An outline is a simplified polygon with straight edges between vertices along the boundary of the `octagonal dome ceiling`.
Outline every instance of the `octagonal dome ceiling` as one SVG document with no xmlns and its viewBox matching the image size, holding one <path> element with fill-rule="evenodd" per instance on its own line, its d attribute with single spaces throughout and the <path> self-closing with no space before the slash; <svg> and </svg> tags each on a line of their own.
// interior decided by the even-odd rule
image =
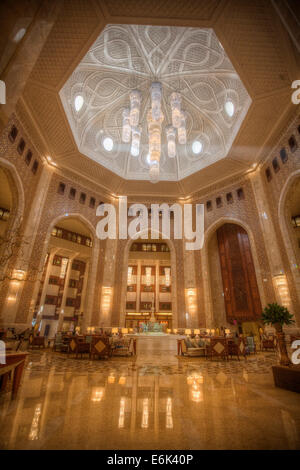
<svg viewBox="0 0 300 470">
<path fill-rule="evenodd" d="M 177 181 L 188 176 L 221 159 L 225 158 L 238 132 L 251 103 L 251 99 L 216 35 L 212 29 L 159 26 L 107 25 L 59 92 L 75 140 L 80 152 L 122 177 L 131 180 L 149 180 L 147 113 L 151 106 L 150 87 L 152 82 L 160 81 L 162 85 L 162 111 L 164 115 L 162 130 L 162 148 L 160 164 L 160 180 Z M 123 143 L 121 138 L 123 109 L 129 106 L 129 94 L 132 89 L 139 89 L 142 94 L 140 113 L 140 124 L 142 129 L 140 153 L 137 157 L 130 155 L 130 144 Z M 171 121 L 170 94 L 175 91 L 180 92 L 182 100 L 182 109 L 186 112 L 187 142 L 184 146 L 177 143 L 176 158 L 168 158 L 165 128 Z M 102 143 L 107 136 L 113 140 L 113 148 L 106 151 Z M 194 153 L 193 149 L 201 149 L 200 153 Z M 195 141 L 201 143 L 192 147 Z"/>
</svg>

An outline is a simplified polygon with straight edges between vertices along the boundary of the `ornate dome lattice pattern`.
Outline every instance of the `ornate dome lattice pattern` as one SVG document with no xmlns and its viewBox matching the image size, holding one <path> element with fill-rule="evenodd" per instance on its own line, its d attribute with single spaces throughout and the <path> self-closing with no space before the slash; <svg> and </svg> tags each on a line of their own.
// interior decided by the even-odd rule
<svg viewBox="0 0 300 470">
<path fill-rule="evenodd" d="M 160 81 L 163 89 L 162 110 L 165 117 L 162 136 L 162 152 L 160 166 L 160 180 L 178 181 L 221 159 L 226 157 L 251 103 L 251 99 L 216 35 L 212 29 L 158 26 L 116 25 L 107 25 L 103 31 L 71 75 L 61 90 L 60 95 L 71 129 L 80 152 L 124 178 L 132 180 L 149 180 L 147 120 L 146 115 L 151 105 L 150 96 L 150 86 L 153 81 Z M 139 89 L 142 94 L 140 121 L 142 127 L 141 148 L 138 158 L 130 154 L 130 144 L 122 143 L 122 110 L 129 105 L 129 92 L 135 88 Z M 170 94 L 175 91 L 180 92 L 182 100 L 182 109 L 186 111 L 187 145 L 177 144 L 177 154 L 175 159 L 168 158 L 165 128 L 171 121 Z M 112 150 L 104 150 L 103 140 L 108 137 L 112 138 L 114 144 Z M 192 144 L 196 140 L 201 142 L 201 153 L 195 154 L 192 149 Z M 79 95 L 83 97 L 83 105 L 79 110 L 75 110 L 75 98 Z M 234 115 L 230 117 L 226 111 L 226 102 L 231 102 L 234 107 Z"/>
</svg>

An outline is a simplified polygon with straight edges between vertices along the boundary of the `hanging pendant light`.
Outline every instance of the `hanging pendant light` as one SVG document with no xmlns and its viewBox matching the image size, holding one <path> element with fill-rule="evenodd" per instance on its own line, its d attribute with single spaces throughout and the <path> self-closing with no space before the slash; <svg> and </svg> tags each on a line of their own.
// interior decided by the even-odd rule
<svg viewBox="0 0 300 470">
<path fill-rule="evenodd" d="M 139 155 L 140 148 L 140 144 L 141 130 L 140 126 L 136 127 L 133 127 L 132 130 L 132 136 L 131 151 L 131 155 L 136 157 L 137 156 Z"/>
<path fill-rule="evenodd" d="M 125 108 L 123 111 L 123 117 L 122 136 L 122 141 L 125 143 L 129 143 L 130 141 L 131 134 L 130 117 L 130 110 L 129 108 Z"/>
<path fill-rule="evenodd" d="M 183 110 L 181 113 L 181 118 L 180 125 L 178 128 L 178 140 L 179 144 L 186 144 L 186 114 Z"/>
<path fill-rule="evenodd" d="M 130 123 L 131 127 L 135 127 L 138 126 L 139 122 L 139 118 L 141 99 L 141 93 L 139 90 L 135 89 L 130 92 Z"/>
<path fill-rule="evenodd" d="M 150 181 L 153 183 L 157 183 L 159 180 L 159 162 L 155 161 L 151 166 L 149 172 Z"/>
<path fill-rule="evenodd" d="M 151 86 L 151 94 L 152 112 L 152 116 L 154 120 L 159 120 L 161 115 L 161 108 L 162 90 L 162 86 L 160 82 L 153 82 Z"/>
<path fill-rule="evenodd" d="M 148 128 L 149 140 L 149 147 L 150 161 L 152 162 L 156 161 L 159 162 L 161 153 L 161 125 L 163 121 L 164 117 L 162 112 L 159 120 L 154 120 L 152 116 L 152 111 L 150 108 L 147 115 Z"/>
<path fill-rule="evenodd" d="M 171 102 L 172 118 L 172 123 L 175 128 L 179 128 L 181 121 L 181 97 L 179 93 L 173 92 L 171 95 L 171 99 L 170 104 Z"/>
<path fill-rule="evenodd" d="M 175 158 L 176 154 L 176 129 L 171 125 L 170 125 L 166 127 L 167 143 L 168 153 L 168 157 L 170 158 Z"/>
</svg>

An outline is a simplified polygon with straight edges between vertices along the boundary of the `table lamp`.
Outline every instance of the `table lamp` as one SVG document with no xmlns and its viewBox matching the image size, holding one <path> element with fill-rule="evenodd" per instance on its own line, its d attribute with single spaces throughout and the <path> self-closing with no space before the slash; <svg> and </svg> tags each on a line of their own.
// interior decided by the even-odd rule
<svg viewBox="0 0 300 470">
<path fill-rule="evenodd" d="M 118 334 L 118 328 L 114 327 L 111 329 L 112 334 Z"/>
<path fill-rule="evenodd" d="M 185 333 L 187 336 L 191 335 L 191 329 L 185 329 Z"/>
</svg>

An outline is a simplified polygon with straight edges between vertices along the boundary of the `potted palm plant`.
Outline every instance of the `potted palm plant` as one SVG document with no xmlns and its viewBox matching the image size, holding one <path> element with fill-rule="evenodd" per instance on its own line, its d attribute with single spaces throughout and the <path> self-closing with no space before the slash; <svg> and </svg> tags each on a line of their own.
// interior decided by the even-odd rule
<svg viewBox="0 0 300 470">
<path fill-rule="evenodd" d="M 262 322 L 265 324 L 270 324 L 275 327 L 280 353 L 280 365 L 274 366 L 272 367 L 274 380 L 276 386 L 293 391 L 300 392 L 300 368 L 292 364 L 288 356 L 285 340 L 285 335 L 283 331 L 283 326 L 295 323 L 293 319 L 293 315 L 289 312 L 287 308 L 276 303 L 273 303 L 266 306 L 262 313 Z"/>
<path fill-rule="evenodd" d="M 293 316 L 294 315 L 290 314 L 287 308 L 277 303 L 271 303 L 266 306 L 262 313 L 262 322 L 265 324 L 271 324 L 275 328 L 277 336 L 280 353 L 280 364 L 288 367 L 291 363 L 287 352 L 285 340 L 285 335 L 283 331 L 283 325 L 289 325 L 294 323 Z"/>
</svg>

